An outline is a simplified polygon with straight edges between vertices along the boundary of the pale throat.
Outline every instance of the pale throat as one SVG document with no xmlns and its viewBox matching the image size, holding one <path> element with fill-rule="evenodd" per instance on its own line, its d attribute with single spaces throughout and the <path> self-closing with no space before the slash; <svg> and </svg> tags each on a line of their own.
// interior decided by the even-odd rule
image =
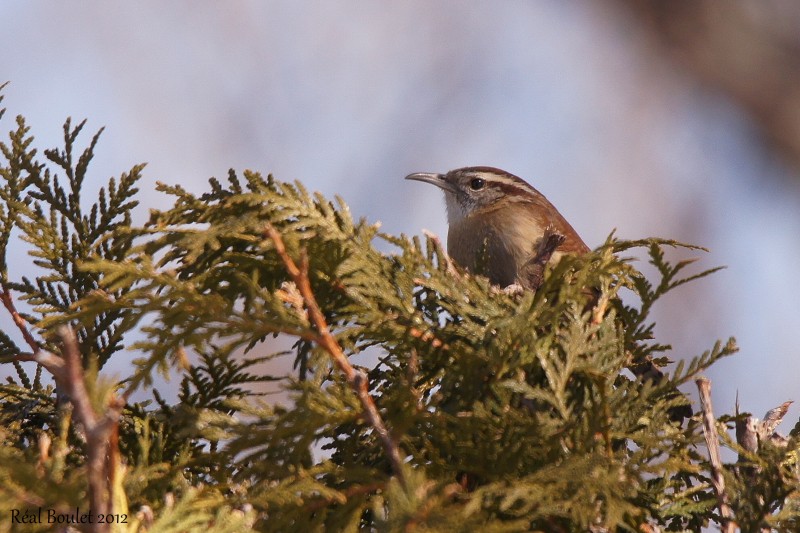
<svg viewBox="0 0 800 533">
<path fill-rule="evenodd" d="M 452 227 L 458 224 L 466 218 L 469 213 L 469 209 L 460 202 L 454 194 L 445 193 L 445 199 L 448 222 L 448 226 Z"/>
</svg>

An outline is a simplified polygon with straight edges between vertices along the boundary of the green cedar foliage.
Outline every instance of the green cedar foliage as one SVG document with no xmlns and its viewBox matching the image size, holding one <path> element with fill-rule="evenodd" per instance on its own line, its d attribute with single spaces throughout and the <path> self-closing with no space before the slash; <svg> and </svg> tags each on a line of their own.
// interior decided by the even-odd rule
<svg viewBox="0 0 800 533">
<path fill-rule="evenodd" d="M 653 339 L 652 306 L 667 291 L 712 271 L 685 276 L 686 261 L 673 264 L 664 257 L 664 247 L 693 248 L 666 240 L 609 241 L 585 257 L 564 259 L 551 269 L 536 293 L 508 294 L 451 267 L 437 239 L 384 235 L 375 224 L 353 219 L 344 203 L 308 193 L 300 183 L 285 183 L 250 171 L 211 181 L 208 192 L 198 197 L 177 186 L 158 185 L 175 203 L 168 211 L 153 211 L 145 226 L 131 226 L 141 164 L 95 192 L 83 188 L 99 133 L 82 149 L 77 142 L 84 124 L 64 124 L 64 147 L 38 154 L 22 117 L 1 148 L 0 275 L 4 292 L 27 310 L 19 314 L 38 345 L 58 354 L 57 327 L 70 323 L 77 333 L 89 390 L 101 410 L 110 385 L 102 370 L 110 359 L 136 357 L 130 374 L 115 387 L 149 393 L 153 401 L 127 404 L 119 425 L 120 471 L 114 509 L 128 507 L 131 519 L 120 531 L 492 531 L 587 531 L 696 530 L 719 519 L 698 417 L 676 424 L 668 410 L 689 400 L 674 393 L 719 359 L 737 350 L 732 339 L 676 367 L 659 383 L 637 381 L 626 367 L 650 357 L 663 362 L 670 347 Z M 0 389 L 0 532 L 9 530 L 12 509 L 87 509 L 85 441 L 69 407 L 39 367 L 25 367 L 17 356 L 33 349 L 17 340 L 22 330 L 12 325 L 0 333 L 0 352 L 9 379 Z M 736 520 L 750 527 L 796 528 L 798 519 L 796 441 L 783 448 L 766 445 L 725 470 Z M 280 231 L 291 258 L 308 252 L 310 285 L 332 334 L 347 356 L 356 356 L 368 378 L 369 391 L 405 463 L 396 473 L 352 386 L 314 340 L 318 333 L 265 228 L 270 225 Z M 154 373 L 180 372 L 179 403 L 168 404 L 153 387 Z M 23 241 L 34 266 L 17 280 L 8 269 L 9 253 Z M 634 249 L 646 254 L 658 274 L 655 281 L 646 279 L 625 254 Z M 266 381 L 277 381 L 291 399 L 279 404 L 253 391 Z M 584 287 L 598 287 L 606 311 L 594 319 Z M 273 352 L 271 340 L 279 335 L 296 340 L 291 352 Z M 273 376 L 276 362 L 293 357 L 293 371 Z M 375 241 L 388 241 L 394 252 L 379 253 Z M 46 524 L 25 530 L 50 530 Z"/>
</svg>

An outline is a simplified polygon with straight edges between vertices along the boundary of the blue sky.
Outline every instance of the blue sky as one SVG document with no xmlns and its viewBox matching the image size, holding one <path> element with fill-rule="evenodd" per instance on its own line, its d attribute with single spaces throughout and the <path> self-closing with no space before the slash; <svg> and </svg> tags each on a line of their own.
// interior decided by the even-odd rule
<svg viewBox="0 0 800 533">
<path fill-rule="evenodd" d="M 327 196 L 342 195 L 355 215 L 382 221 L 385 232 L 419 234 L 423 228 L 446 234 L 443 200 L 433 188 L 401 179 L 413 171 L 442 171 L 466 165 L 493 165 L 518 174 L 546 194 L 591 246 L 598 246 L 613 229 L 626 239 L 660 235 L 709 247 L 698 268 L 727 265 L 727 270 L 668 296 L 657 316 L 659 341 L 673 343 L 676 358 L 686 358 L 710 348 L 716 339 L 736 336 L 743 351 L 710 371 L 718 411 L 731 411 L 737 390 L 744 408 L 758 415 L 797 394 L 797 343 L 794 329 L 800 306 L 794 287 L 800 256 L 798 188 L 788 169 L 772 157 L 746 116 L 726 99 L 697 85 L 651 50 L 633 22 L 606 2 L 439 1 L 229 2 L 99 2 L 67 3 L 8 0 L 0 4 L 0 77 L 11 82 L 4 92 L 9 113 L 0 126 L 9 131 L 14 113 L 26 115 L 41 148 L 58 145 L 64 117 L 87 118 L 90 131 L 106 125 L 93 168 L 94 188 L 139 162 L 147 161 L 141 221 L 149 207 L 167 207 L 168 200 L 152 190 L 156 179 L 201 192 L 209 176 L 224 176 L 228 168 L 253 169 L 287 180 L 298 179 Z"/>
</svg>

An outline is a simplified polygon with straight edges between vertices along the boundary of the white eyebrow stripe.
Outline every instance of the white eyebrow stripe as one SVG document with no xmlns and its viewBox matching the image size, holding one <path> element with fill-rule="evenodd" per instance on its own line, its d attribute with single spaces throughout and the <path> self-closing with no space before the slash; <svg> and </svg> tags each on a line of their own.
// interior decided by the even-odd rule
<svg viewBox="0 0 800 533">
<path fill-rule="evenodd" d="M 493 172 L 484 171 L 471 174 L 471 176 L 483 179 L 488 183 L 493 183 L 501 187 L 506 187 L 514 189 L 518 191 L 525 192 L 536 195 L 540 194 L 538 191 L 525 181 L 517 177 L 510 174 L 501 174 Z"/>
</svg>

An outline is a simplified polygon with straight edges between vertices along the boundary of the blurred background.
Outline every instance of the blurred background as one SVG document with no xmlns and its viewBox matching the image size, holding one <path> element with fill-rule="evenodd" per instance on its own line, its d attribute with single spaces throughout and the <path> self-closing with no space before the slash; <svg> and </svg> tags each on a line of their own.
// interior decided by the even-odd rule
<svg viewBox="0 0 800 533">
<path fill-rule="evenodd" d="M 497 166 L 523 177 L 549 197 L 591 247 L 600 245 L 614 228 L 622 238 L 667 237 L 708 247 L 710 253 L 679 251 L 674 257 L 699 256 L 698 269 L 727 264 L 727 270 L 674 291 L 657 310 L 657 338 L 674 346 L 674 360 L 701 354 L 718 339 L 736 336 L 742 352 L 710 369 L 716 413 L 732 412 L 737 391 L 743 409 L 761 417 L 767 409 L 798 396 L 798 326 L 800 303 L 794 282 L 800 258 L 800 3 L 789 0 L 685 0 L 505 1 L 349 1 L 123 2 L 88 1 L 77 3 L 7 0 L 0 4 L 0 82 L 9 81 L 3 105 L 9 109 L 0 131 L 11 130 L 15 114 L 25 114 L 41 149 L 60 145 L 64 118 L 89 119 L 84 144 L 95 130 L 106 125 L 86 189 L 90 191 L 139 162 L 148 162 L 138 222 L 145 221 L 148 208 L 167 208 L 172 202 L 152 189 L 158 180 L 203 192 L 208 176 L 224 177 L 229 168 L 258 170 L 284 180 L 298 180 L 327 196 L 342 195 L 356 216 L 382 222 L 384 232 L 418 234 L 425 228 L 446 236 L 443 200 L 434 187 L 403 181 L 405 174 L 475 165 Z M 20 256 L 17 275 L 29 263 Z M 797 421 L 796 406 L 786 420 Z"/>
</svg>

